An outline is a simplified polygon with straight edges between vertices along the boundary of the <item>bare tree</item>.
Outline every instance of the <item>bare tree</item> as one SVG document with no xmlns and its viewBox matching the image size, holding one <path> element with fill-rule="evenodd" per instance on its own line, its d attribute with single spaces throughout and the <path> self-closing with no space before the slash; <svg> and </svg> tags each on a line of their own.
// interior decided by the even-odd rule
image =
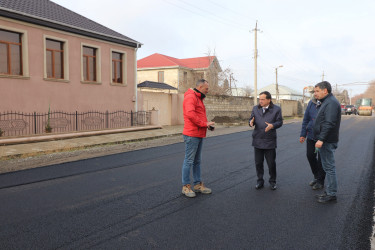
<svg viewBox="0 0 375 250">
<path fill-rule="evenodd" d="M 352 98 L 352 104 L 355 104 L 358 99 L 363 98 L 372 98 L 373 102 L 373 106 L 374 105 L 375 99 L 375 80 L 372 80 L 369 84 L 369 85 L 365 92 L 361 94 L 357 95 Z"/>
<path fill-rule="evenodd" d="M 247 96 L 251 96 L 251 95 L 253 91 L 253 89 L 249 86 L 248 86 L 244 87 L 244 88 L 246 95 Z"/>
<path fill-rule="evenodd" d="M 194 88 L 196 81 L 203 78 L 208 81 L 210 85 L 210 89 L 209 91 L 210 95 L 232 95 L 231 88 L 236 88 L 236 83 L 237 81 L 234 76 L 232 69 L 228 67 L 223 70 L 221 70 L 218 62 L 215 50 L 208 48 L 206 55 L 209 60 L 210 60 L 209 65 L 210 65 L 207 70 L 193 70 L 191 79 L 189 81 L 183 82 L 180 85 L 179 92 L 185 92 L 189 88 Z"/>
</svg>

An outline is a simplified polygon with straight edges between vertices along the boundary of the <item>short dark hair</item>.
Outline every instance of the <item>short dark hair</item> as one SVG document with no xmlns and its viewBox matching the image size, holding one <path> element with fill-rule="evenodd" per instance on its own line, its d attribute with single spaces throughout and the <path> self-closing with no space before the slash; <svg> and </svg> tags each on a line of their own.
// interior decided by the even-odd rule
<svg viewBox="0 0 375 250">
<path fill-rule="evenodd" d="M 260 93 L 259 96 L 264 94 L 265 96 L 266 94 L 266 99 L 271 99 L 272 101 L 272 97 L 270 93 L 271 92 L 265 91 L 264 91 Z"/>
<path fill-rule="evenodd" d="M 332 92 L 332 88 L 330 83 L 327 81 L 323 81 L 318 83 L 315 85 L 315 87 L 319 87 L 321 90 L 326 89 L 327 89 L 328 93 L 331 93 Z"/>
<path fill-rule="evenodd" d="M 206 83 L 204 82 L 208 82 L 206 80 L 202 78 L 203 79 L 199 79 L 196 83 L 197 88 L 199 85 Z"/>
</svg>

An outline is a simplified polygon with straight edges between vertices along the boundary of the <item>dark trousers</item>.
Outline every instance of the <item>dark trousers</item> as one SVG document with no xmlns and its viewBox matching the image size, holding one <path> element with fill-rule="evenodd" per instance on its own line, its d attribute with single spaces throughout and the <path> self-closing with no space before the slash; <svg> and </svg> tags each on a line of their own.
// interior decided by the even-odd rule
<svg viewBox="0 0 375 250">
<path fill-rule="evenodd" d="M 265 157 L 268 166 L 270 178 L 269 177 L 269 182 L 272 183 L 276 183 L 276 149 L 262 149 L 254 148 L 255 160 L 256 169 L 258 180 L 257 178 L 257 183 L 259 184 L 263 184 L 264 182 L 263 176 L 264 174 L 264 159 Z"/>
<path fill-rule="evenodd" d="M 312 173 L 313 173 L 314 177 L 320 184 L 324 185 L 325 176 L 326 174 L 322 167 L 322 163 L 319 154 L 315 153 L 315 145 L 316 141 L 309 139 L 307 139 L 306 142 L 307 147 L 306 150 L 306 155 L 310 165 Z"/>
</svg>

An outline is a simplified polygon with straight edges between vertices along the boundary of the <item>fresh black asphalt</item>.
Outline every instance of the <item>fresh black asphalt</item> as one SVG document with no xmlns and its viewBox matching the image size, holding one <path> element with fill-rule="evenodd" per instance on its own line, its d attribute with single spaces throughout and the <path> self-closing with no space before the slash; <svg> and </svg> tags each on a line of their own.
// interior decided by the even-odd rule
<svg viewBox="0 0 375 250">
<path fill-rule="evenodd" d="M 343 118 L 340 133 L 340 140 L 336 155 L 338 182 L 338 202 L 331 204 L 318 204 L 313 196 L 320 191 L 312 191 L 308 184 L 312 176 L 305 154 L 306 145 L 298 142 L 301 123 L 287 124 L 278 130 L 277 169 L 277 191 L 270 190 L 266 182 L 265 189 L 255 190 L 256 178 L 250 131 L 208 138 L 204 142 L 203 151 L 202 176 L 205 182 L 214 192 L 210 195 L 198 194 L 196 198 L 188 198 L 181 195 L 181 167 L 184 155 L 184 144 L 182 143 L 84 160 L 0 175 L 0 249 L 370 249 L 369 239 L 371 232 L 374 197 L 374 167 L 375 118 L 351 116 Z"/>
</svg>

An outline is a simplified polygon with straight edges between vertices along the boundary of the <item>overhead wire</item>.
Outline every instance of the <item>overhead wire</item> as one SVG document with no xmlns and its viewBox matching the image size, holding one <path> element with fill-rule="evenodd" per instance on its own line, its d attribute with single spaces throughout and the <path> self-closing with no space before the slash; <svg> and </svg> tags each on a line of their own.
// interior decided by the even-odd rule
<svg viewBox="0 0 375 250">
<path fill-rule="evenodd" d="M 180 0 L 180 2 L 184 3 L 186 5 L 190 6 L 203 12 L 206 14 L 208 13 L 209 14 L 214 17 L 218 19 L 221 19 L 225 21 L 225 22 L 232 23 L 236 25 L 243 26 L 248 28 L 248 26 L 244 24 L 236 22 L 232 20 L 230 20 L 226 18 L 224 18 L 224 16 L 219 17 L 214 13 L 206 9 L 203 9 L 195 5 L 185 1 L 186 0 Z"/>
<path fill-rule="evenodd" d="M 168 0 L 162 0 L 166 3 L 173 6 L 181 9 L 190 13 L 203 17 L 208 20 L 214 22 L 219 22 L 228 26 L 233 27 L 240 30 L 245 30 L 244 26 L 245 27 L 249 27 L 249 26 L 241 22 L 236 21 L 220 16 L 213 12 L 202 8 L 189 2 L 182 0 L 176 2 L 172 2 Z M 290 65 L 294 68 L 301 72 L 306 72 L 317 71 L 314 69 L 312 69 L 303 62 L 300 62 L 294 58 L 290 56 L 290 53 L 287 53 L 277 41 L 277 39 L 274 39 L 269 33 L 265 32 L 263 36 L 259 36 L 260 40 L 264 41 L 265 48 L 271 50 L 274 54 L 278 54 L 282 58 L 286 59 L 286 61 L 277 64 Z M 247 20 L 255 21 L 255 19 L 251 19 L 250 17 L 246 16 L 239 12 L 235 11 L 220 4 L 211 0 L 206 0 L 213 5 L 231 12 L 237 15 L 242 20 L 246 19 Z M 295 82 L 316 82 L 314 81 L 302 80 L 302 79 L 282 74 L 279 78 L 285 78 Z M 269 73 L 266 74 L 264 70 L 260 66 L 260 81 L 266 75 L 269 75 Z M 262 65 L 274 69 L 275 67 L 270 65 L 266 62 L 264 60 L 260 60 Z M 244 58 L 248 57 L 250 59 L 253 55 L 248 55 L 227 59 L 230 60 Z"/>
<path fill-rule="evenodd" d="M 239 12 L 235 11 L 230 8 L 229 8 L 217 3 L 217 2 L 210 0 L 206 0 L 208 1 L 217 6 L 218 6 L 223 9 L 227 11 L 231 11 L 231 12 L 241 16 L 252 21 L 256 21 L 256 19 L 248 18 L 250 17 L 246 16 Z"/>
<path fill-rule="evenodd" d="M 193 14 L 201 16 L 208 20 L 221 23 L 229 26 L 244 30 L 244 28 L 239 28 L 238 25 L 240 24 L 237 24 L 231 21 L 224 20 L 224 19 L 217 16 L 215 14 L 213 17 L 211 13 L 211 16 L 205 15 L 207 14 L 202 14 L 198 12 L 185 7 L 178 4 L 175 3 L 177 2 L 171 2 L 167 0 L 163 0 L 164 2 L 174 6 L 178 8 L 182 9 Z M 191 6 L 204 12 L 204 13 L 208 12 L 207 11 L 188 3 L 187 3 L 183 1 L 179 1 L 186 5 Z"/>
</svg>

